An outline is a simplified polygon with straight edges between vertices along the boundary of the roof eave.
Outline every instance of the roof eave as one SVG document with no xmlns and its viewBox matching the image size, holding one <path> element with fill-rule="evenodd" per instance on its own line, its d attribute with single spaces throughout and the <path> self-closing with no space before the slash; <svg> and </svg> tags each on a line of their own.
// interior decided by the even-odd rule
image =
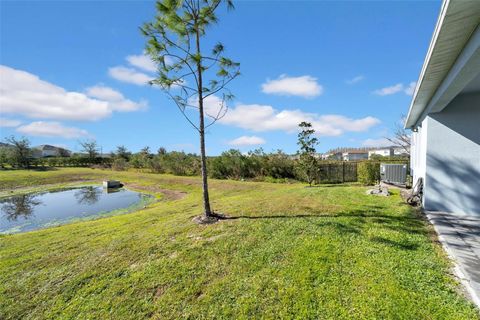
<svg viewBox="0 0 480 320">
<path fill-rule="evenodd" d="M 460 54 L 469 40 L 473 32 L 477 29 L 480 18 L 480 6 L 474 1 L 456 1 L 444 0 L 441 10 L 419 78 L 413 96 L 405 123 L 405 128 L 414 128 L 423 117 L 432 99 L 456 62 Z"/>
</svg>

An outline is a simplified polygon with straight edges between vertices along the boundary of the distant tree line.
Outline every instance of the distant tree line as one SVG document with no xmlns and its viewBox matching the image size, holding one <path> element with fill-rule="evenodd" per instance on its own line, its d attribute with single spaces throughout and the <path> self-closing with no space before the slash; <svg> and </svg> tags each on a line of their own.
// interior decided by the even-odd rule
<svg viewBox="0 0 480 320">
<path fill-rule="evenodd" d="M 365 184 L 370 184 L 378 180 L 378 167 L 380 162 L 405 162 L 405 160 L 377 156 L 375 160 L 358 162 L 363 164 L 358 167 L 356 162 L 345 162 L 337 160 L 321 160 L 315 157 L 313 150 L 316 143 L 311 134 L 311 128 L 305 124 L 303 130 L 299 135 L 299 143 L 300 151 L 295 155 L 288 155 L 281 150 L 266 152 L 261 148 L 245 153 L 235 149 L 228 150 L 215 157 L 207 157 L 208 174 L 210 178 L 225 179 L 282 182 L 294 180 L 305 182 L 310 184 L 351 182 L 359 181 Z M 118 146 L 114 152 L 101 156 L 98 151 L 99 149 L 95 141 L 81 142 L 82 153 L 74 154 L 70 157 L 50 157 L 33 159 L 31 155 L 30 142 L 26 138 L 18 139 L 11 137 L 6 140 L 9 146 L 0 146 L 0 164 L 19 168 L 38 167 L 81 167 L 100 166 L 118 171 L 137 170 L 154 173 L 164 173 L 182 176 L 201 176 L 201 163 L 200 156 L 194 153 L 186 153 L 182 151 L 168 151 L 162 147 L 153 153 L 148 146 L 135 153 L 130 151 L 124 146 Z"/>
<path fill-rule="evenodd" d="M 238 150 L 232 149 L 222 153 L 221 155 L 207 158 L 208 171 L 210 177 L 220 179 L 234 179 L 238 180 L 245 179 L 296 179 L 294 160 L 288 155 L 279 150 L 271 153 L 265 153 L 262 148 L 243 154 Z M 112 170 L 127 170 L 131 168 L 145 170 L 157 173 L 167 173 L 177 175 L 186 176 L 201 175 L 201 164 L 199 155 L 192 153 L 173 151 L 168 152 L 165 148 L 158 149 L 156 153 L 152 153 L 148 147 L 143 148 L 139 153 L 131 153 L 123 146 L 119 146 L 112 155 Z"/>
</svg>

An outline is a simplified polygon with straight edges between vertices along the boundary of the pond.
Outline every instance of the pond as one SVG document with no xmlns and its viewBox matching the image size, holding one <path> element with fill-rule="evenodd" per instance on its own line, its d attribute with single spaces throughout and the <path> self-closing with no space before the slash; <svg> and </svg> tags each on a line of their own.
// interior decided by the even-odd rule
<svg viewBox="0 0 480 320">
<path fill-rule="evenodd" d="M 110 215 L 130 212 L 143 206 L 153 198 L 151 196 L 132 191 L 124 188 L 116 189 L 106 189 L 96 186 L 81 187 L 44 192 L 40 193 L 22 194 L 0 199 L 0 234 L 23 232 L 63 224 L 74 221 L 81 220 L 87 220 Z"/>
</svg>

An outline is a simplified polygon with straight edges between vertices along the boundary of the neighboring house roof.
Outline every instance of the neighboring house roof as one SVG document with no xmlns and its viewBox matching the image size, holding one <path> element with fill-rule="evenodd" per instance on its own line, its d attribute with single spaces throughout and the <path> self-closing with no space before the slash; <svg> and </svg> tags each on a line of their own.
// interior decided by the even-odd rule
<svg viewBox="0 0 480 320">
<path fill-rule="evenodd" d="M 371 149 L 370 151 L 374 152 L 375 151 L 385 150 L 389 150 L 397 147 L 393 146 L 386 146 L 384 147 L 379 147 Z"/>
<path fill-rule="evenodd" d="M 36 152 L 43 152 L 50 151 L 58 153 L 63 152 L 67 152 L 65 153 L 71 154 L 71 151 L 68 150 L 63 148 L 50 145 L 40 145 L 38 146 L 32 147 L 33 151 Z M 36 155 L 41 155 L 37 153 L 36 153 Z"/>
<path fill-rule="evenodd" d="M 351 150 L 343 152 L 343 154 L 367 154 L 368 152 L 368 150 Z"/>
<path fill-rule="evenodd" d="M 45 150 L 57 150 L 61 149 L 61 148 L 50 145 L 41 145 L 34 147 L 34 149 Z"/>
<path fill-rule="evenodd" d="M 54 150 L 63 149 L 63 148 L 51 145 L 45 144 L 44 145 L 40 145 L 32 147 L 32 148 L 36 149 L 45 150 Z"/>
<path fill-rule="evenodd" d="M 441 10 L 423 66 L 416 87 L 405 124 L 405 128 L 413 128 L 426 114 L 440 111 L 471 82 L 478 76 L 480 68 L 480 4 L 478 0 L 444 0 Z"/>
<path fill-rule="evenodd" d="M 376 149 L 377 148 L 370 147 L 356 148 L 342 147 L 340 148 L 332 149 L 326 152 L 325 154 L 335 154 L 348 152 L 357 151 L 361 151 L 361 153 L 365 153 L 369 151 L 370 150 Z"/>
</svg>

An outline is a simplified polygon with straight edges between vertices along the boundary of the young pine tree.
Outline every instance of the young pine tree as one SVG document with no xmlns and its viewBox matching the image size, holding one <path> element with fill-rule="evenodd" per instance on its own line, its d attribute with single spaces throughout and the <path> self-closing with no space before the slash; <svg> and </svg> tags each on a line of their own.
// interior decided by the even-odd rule
<svg viewBox="0 0 480 320">
<path fill-rule="evenodd" d="M 199 222 L 211 222 L 216 221 L 217 217 L 211 208 L 209 199 L 205 143 L 205 130 L 224 116 L 227 110 L 226 102 L 234 97 L 226 87 L 231 81 L 239 75 L 239 64 L 224 56 L 224 46 L 219 42 L 208 51 L 204 50 L 205 37 L 209 28 L 218 21 L 216 13 L 222 3 L 226 4 L 227 8 L 232 9 L 233 5 L 232 0 L 161 0 L 156 3 L 157 13 L 153 21 L 147 23 L 140 29 L 147 39 L 146 51 L 158 67 L 158 76 L 150 84 L 158 86 L 165 91 L 174 102 L 185 118 L 199 132 L 204 215 Z M 191 119 L 192 113 L 198 112 L 198 122 Z M 213 103 L 205 104 L 206 99 Z"/>
<path fill-rule="evenodd" d="M 301 122 L 299 125 L 300 131 L 298 134 L 298 144 L 300 148 L 298 152 L 299 158 L 297 162 L 298 168 L 303 176 L 309 184 L 310 187 L 317 176 L 318 170 L 316 154 L 316 147 L 318 144 L 318 139 L 314 135 L 315 131 L 310 123 L 306 122 Z"/>
</svg>

